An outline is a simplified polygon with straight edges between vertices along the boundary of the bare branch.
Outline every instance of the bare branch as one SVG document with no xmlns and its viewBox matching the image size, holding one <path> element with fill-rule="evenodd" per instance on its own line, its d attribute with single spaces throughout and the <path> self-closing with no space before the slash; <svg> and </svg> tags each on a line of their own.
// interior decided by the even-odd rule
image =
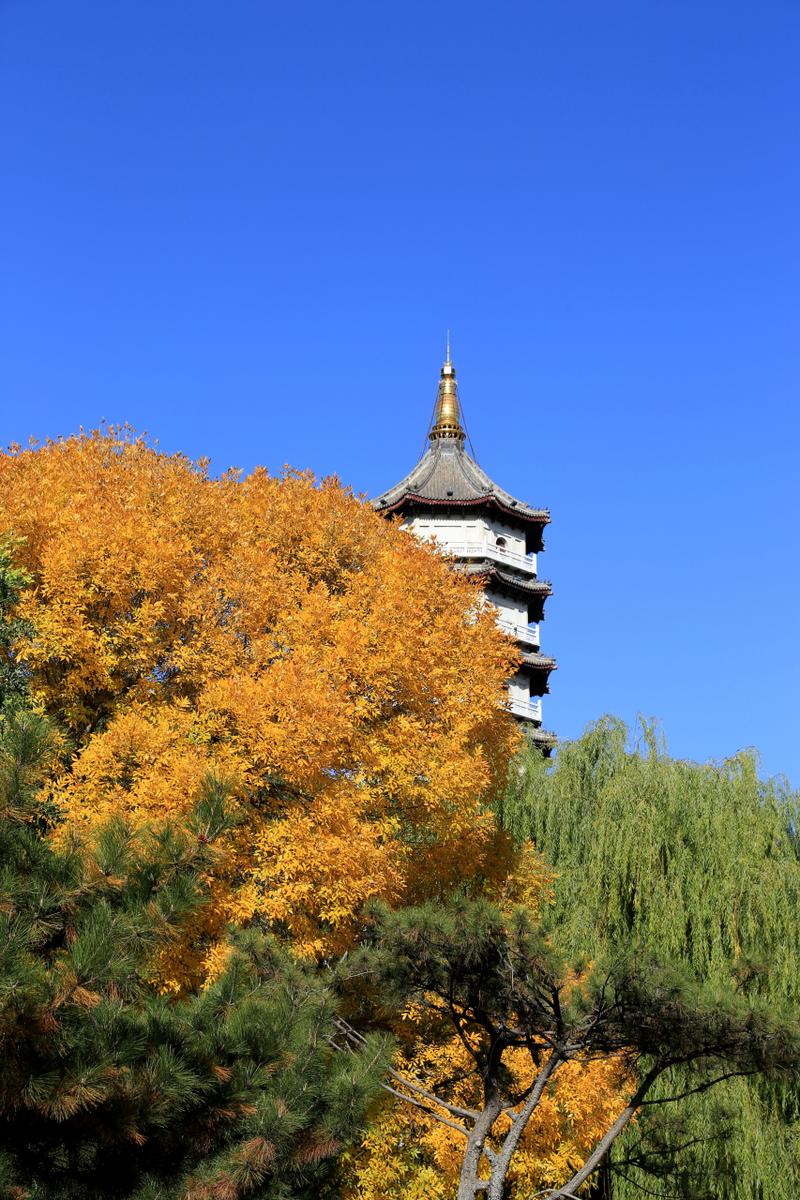
<svg viewBox="0 0 800 1200">
<path fill-rule="evenodd" d="M 621 1171 L 615 1163 L 615 1172 L 627 1182 L 644 1194 L 650 1196 L 657 1197 L 657 1200 L 682 1200 L 682 1194 L 672 1192 L 668 1197 L 661 1191 L 657 1192 L 634 1180 L 622 1170 Z"/>
<path fill-rule="evenodd" d="M 640 1085 L 631 1097 L 627 1106 L 597 1144 L 583 1165 L 562 1188 L 549 1192 L 549 1200 L 566 1200 L 574 1195 L 574 1189 L 580 1188 L 598 1166 L 608 1149 L 638 1111 L 647 1092 L 665 1068 L 662 1063 L 651 1069 L 644 1077 Z"/>
<path fill-rule="evenodd" d="M 460 1040 L 472 1059 L 479 1065 L 480 1061 L 478 1053 L 472 1045 L 463 1028 L 463 1024 L 452 1003 L 449 1003 L 448 1008 L 451 1021 Z"/>
<path fill-rule="evenodd" d="M 437 1105 L 444 1109 L 454 1116 L 459 1116 L 469 1120 L 477 1120 L 480 1114 L 476 1111 L 458 1106 L 444 1100 L 417 1081 L 398 1072 L 391 1067 L 386 1067 L 387 1073 L 395 1082 L 422 1097 L 431 1104 Z M 344 1036 L 361 1047 L 366 1044 L 366 1039 L 356 1030 L 341 1018 L 336 1018 L 335 1023 L 337 1027 Z M 394 1092 L 410 1102 L 410 1098 L 400 1093 Z M 335 1048 L 341 1050 L 342 1048 L 329 1039 Z"/>
<path fill-rule="evenodd" d="M 469 1131 L 461 1125 L 436 1111 L 429 1105 L 394 1088 L 386 1082 L 382 1082 L 381 1087 L 386 1091 L 427 1113 L 439 1122 L 455 1130 L 468 1139 L 470 1135 Z"/>
<path fill-rule="evenodd" d="M 453 1115 L 463 1117 L 470 1120 L 476 1120 L 480 1114 L 476 1111 L 463 1108 L 443 1100 L 434 1093 L 425 1088 L 420 1084 L 397 1072 L 393 1068 L 388 1068 L 387 1073 L 394 1081 L 423 1097 L 430 1102 L 437 1104 L 448 1111 Z"/>
<path fill-rule="evenodd" d="M 721 1074 L 694 1087 L 681 1092 L 675 1095 L 663 1098 L 645 1099 L 641 1101 L 640 1107 L 663 1104 L 682 1100 L 686 1097 L 704 1092 L 719 1083 L 732 1078 L 748 1077 L 757 1072 L 753 1070 L 733 1070 Z"/>
<path fill-rule="evenodd" d="M 564 1060 L 554 1052 L 547 1061 L 539 1073 L 528 1097 L 519 1112 L 514 1118 L 510 1129 L 503 1141 L 502 1148 L 498 1155 L 498 1168 L 502 1173 L 501 1177 L 505 1178 L 514 1153 L 521 1138 L 549 1080 Z"/>
</svg>

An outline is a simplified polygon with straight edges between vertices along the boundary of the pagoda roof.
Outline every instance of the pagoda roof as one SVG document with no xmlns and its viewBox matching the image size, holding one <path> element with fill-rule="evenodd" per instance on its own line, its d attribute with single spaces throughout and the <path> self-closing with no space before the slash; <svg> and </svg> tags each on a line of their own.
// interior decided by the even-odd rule
<svg viewBox="0 0 800 1200">
<path fill-rule="evenodd" d="M 552 658 L 538 654 L 523 651 L 521 657 L 520 670 L 529 672 L 531 692 L 538 695 L 546 694 L 549 690 L 549 677 L 551 672 L 557 669 L 556 661 Z"/>
<path fill-rule="evenodd" d="M 531 741 L 541 747 L 541 748 L 548 756 L 550 752 L 557 744 L 557 736 L 551 732 L 537 727 L 533 727 L 526 724 L 525 731 L 525 736 Z"/>
<path fill-rule="evenodd" d="M 435 439 L 411 471 L 397 484 L 372 500 L 373 507 L 389 513 L 415 504 L 425 507 L 431 506 L 448 508 L 493 507 L 513 518 L 527 524 L 546 525 L 550 519 L 549 510 L 534 508 L 517 499 L 496 484 L 467 452 L 462 442 L 455 439 Z"/>
<path fill-rule="evenodd" d="M 542 580 L 504 569 L 488 558 L 459 564 L 461 569 L 465 574 L 476 574 L 487 577 L 489 581 L 495 582 L 500 587 L 506 586 L 516 592 L 522 592 L 546 598 L 552 594 L 552 584 L 546 580 Z"/>
<path fill-rule="evenodd" d="M 550 521 L 550 511 L 529 506 L 495 484 L 465 448 L 466 432 L 462 419 L 455 369 L 451 360 L 448 345 L 447 359 L 441 370 L 435 407 L 428 433 L 430 445 L 410 472 L 394 486 L 372 500 L 373 507 L 387 514 L 411 507 L 472 508 L 492 507 L 525 525 L 536 525 L 540 529 Z"/>
<path fill-rule="evenodd" d="M 527 600 L 531 620 L 543 620 L 545 600 L 552 594 L 552 586 L 549 581 L 541 580 L 503 569 L 490 560 L 476 560 L 469 562 L 459 561 L 459 568 L 464 574 L 481 576 L 485 587 L 497 590 L 518 599 Z"/>
<path fill-rule="evenodd" d="M 557 669 L 557 664 L 554 658 L 536 653 L 523 651 L 521 656 L 523 665 L 527 667 L 542 670 L 549 672 Z"/>
</svg>

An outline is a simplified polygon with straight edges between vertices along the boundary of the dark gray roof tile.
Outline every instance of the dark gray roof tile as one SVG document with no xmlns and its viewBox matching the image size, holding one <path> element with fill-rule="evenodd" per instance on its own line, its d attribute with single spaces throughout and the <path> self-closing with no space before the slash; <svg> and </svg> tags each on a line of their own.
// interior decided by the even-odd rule
<svg viewBox="0 0 800 1200">
<path fill-rule="evenodd" d="M 557 664 L 554 658 L 535 653 L 522 652 L 522 661 L 527 666 L 551 671 L 557 669 Z"/>
<path fill-rule="evenodd" d="M 552 586 L 549 581 L 536 579 L 522 574 L 504 570 L 490 559 L 459 562 L 459 567 L 464 573 L 486 575 L 510 586 L 517 590 L 539 595 L 548 596 L 552 594 Z"/>
<path fill-rule="evenodd" d="M 546 524 L 549 520 L 549 510 L 536 509 L 516 499 L 503 489 L 496 485 L 468 453 L 459 439 L 436 439 L 409 474 L 397 484 L 371 501 L 376 509 L 391 510 L 409 498 L 444 504 L 474 504 L 481 501 L 492 502 L 525 520 Z"/>
</svg>

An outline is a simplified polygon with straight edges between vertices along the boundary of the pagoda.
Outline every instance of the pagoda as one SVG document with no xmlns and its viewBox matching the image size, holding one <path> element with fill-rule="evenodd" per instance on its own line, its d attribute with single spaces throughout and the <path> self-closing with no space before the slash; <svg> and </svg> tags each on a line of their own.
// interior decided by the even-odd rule
<svg viewBox="0 0 800 1200">
<path fill-rule="evenodd" d="M 527 735 L 548 755 L 557 739 L 542 727 L 542 696 L 547 693 L 550 673 L 557 667 L 554 659 L 541 654 L 539 623 L 543 619 L 545 601 L 552 591 L 550 583 L 537 578 L 537 554 L 544 549 L 543 532 L 550 519 L 549 510 L 534 508 L 516 499 L 493 482 L 466 449 L 467 438 L 459 401 L 456 375 L 448 344 L 447 357 L 441 370 L 435 406 L 428 433 L 429 446 L 412 470 L 397 484 L 371 501 L 375 509 L 389 517 L 400 517 L 403 526 L 422 539 L 434 540 L 452 556 L 457 570 L 482 577 L 486 599 L 495 607 L 499 626 L 516 641 L 522 659 L 509 684 L 508 708 L 522 724 Z"/>
</svg>

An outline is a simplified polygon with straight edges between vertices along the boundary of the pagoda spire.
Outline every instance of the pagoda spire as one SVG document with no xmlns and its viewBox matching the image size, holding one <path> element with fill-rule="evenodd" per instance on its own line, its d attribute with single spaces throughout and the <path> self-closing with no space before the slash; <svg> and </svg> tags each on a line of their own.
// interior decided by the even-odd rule
<svg viewBox="0 0 800 1200">
<path fill-rule="evenodd" d="M 448 329 L 446 359 L 441 369 L 433 423 L 429 435 L 431 443 L 446 439 L 455 439 L 461 442 L 465 441 L 465 433 L 461 423 L 456 374 L 450 353 L 450 337 Z"/>
</svg>

